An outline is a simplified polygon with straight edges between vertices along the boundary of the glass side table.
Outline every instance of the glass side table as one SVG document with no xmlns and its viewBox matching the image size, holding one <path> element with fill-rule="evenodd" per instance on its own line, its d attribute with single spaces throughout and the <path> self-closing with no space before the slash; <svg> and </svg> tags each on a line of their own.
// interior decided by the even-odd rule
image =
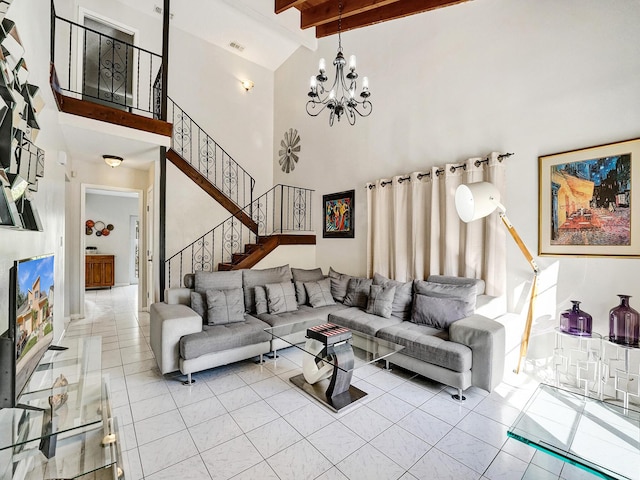
<svg viewBox="0 0 640 480">
<path fill-rule="evenodd" d="M 602 393 L 601 373 L 602 343 L 603 336 L 593 331 L 591 336 L 580 336 L 567 333 L 556 327 L 555 332 L 555 341 L 553 361 L 553 368 L 556 387 L 563 387 L 577 391 L 586 396 L 594 396 L 601 399 Z"/>
<path fill-rule="evenodd" d="M 628 408 L 630 399 L 640 403 L 640 346 L 632 346 L 622 345 L 611 341 L 609 337 L 604 337 L 603 342 L 604 349 L 602 359 L 602 376 L 603 390 L 612 384 L 613 389 L 612 394 L 617 401 L 621 397 L 622 403 L 624 408 Z"/>
</svg>

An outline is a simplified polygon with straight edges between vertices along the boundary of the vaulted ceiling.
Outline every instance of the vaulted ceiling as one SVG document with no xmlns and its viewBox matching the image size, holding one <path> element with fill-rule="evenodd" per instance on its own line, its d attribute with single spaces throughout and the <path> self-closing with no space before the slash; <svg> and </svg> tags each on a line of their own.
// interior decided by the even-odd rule
<svg viewBox="0 0 640 480">
<path fill-rule="evenodd" d="M 338 32 L 340 12 L 340 4 L 342 4 L 341 30 L 346 31 L 371 25 L 461 3 L 470 0 L 316 0 L 274 0 L 275 6 L 275 13 L 278 14 L 294 7 L 300 11 L 301 25 L 302 29 L 315 27 L 316 38 L 326 37 Z"/>
</svg>

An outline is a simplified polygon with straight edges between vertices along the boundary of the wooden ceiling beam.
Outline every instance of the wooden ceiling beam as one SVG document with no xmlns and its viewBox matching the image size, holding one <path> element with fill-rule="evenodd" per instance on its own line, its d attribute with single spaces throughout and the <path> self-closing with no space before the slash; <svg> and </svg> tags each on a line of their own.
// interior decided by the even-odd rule
<svg viewBox="0 0 640 480">
<path fill-rule="evenodd" d="M 275 13 L 278 14 L 287 10 L 292 7 L 296 7 L 305 3 L 306 0 L 275 0 Z"/>
<path fill-rule="evenodd" d="M 389 20 L 397 19 L 424 12 L 465 2 L 471 0 L 403 0 L 391 4 L 370 10 L 360 14 L 350 16 L 342 19 L 341 28 L 343 32 L 383 22 Z M 316 27 L 316 37 L 320 38 L 332 35 L 338 32 L 338 21 L 334 21 Z"/>
<path fill-rule="evenodd" d="M 340 15 L 339 2 L 333 2 L 329 1 L 301 11 L 301 28 L 304 29 L 320 25 L 338 20 Z M 397 2 L 399 0 L 343 0 L 342 19 L 359 14 Z"/>
</svg>

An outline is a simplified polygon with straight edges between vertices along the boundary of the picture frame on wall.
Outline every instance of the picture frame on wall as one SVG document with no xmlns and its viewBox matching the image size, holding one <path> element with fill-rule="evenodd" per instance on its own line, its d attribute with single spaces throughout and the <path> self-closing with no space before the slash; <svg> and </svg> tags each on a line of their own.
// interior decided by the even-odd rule
<svg viewBox="0 0 640 480">
<path fill-rule="evenodd" d="M 640 222 L 631 220 L 640 216 L 640 139 L 630 140 L 539 157 L 539 256 L 620 257 L 640 257 Z"/>
<path fill-rule="evenodd" d="M 331 194 L 323 195 L 323 238 L 354 238 L 354 200 L 355 190 L 350 190 Z"/>
</svg>

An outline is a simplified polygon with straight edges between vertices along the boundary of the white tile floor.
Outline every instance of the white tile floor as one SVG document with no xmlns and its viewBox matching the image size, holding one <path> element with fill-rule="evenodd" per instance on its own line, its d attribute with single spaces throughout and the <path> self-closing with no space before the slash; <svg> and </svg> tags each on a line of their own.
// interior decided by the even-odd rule
<svg viewBox="0 0 640 480">
<path fill-rule="evenodd" d="M 369 394 L 361 404 L 342 414 L 335 414 L 306 397 L 287 380 L 300 371 L 302 353 L 294 349 L 284 350 L 277 362 L 269 359 L 264 366 L 247 361 L 195 374 L 196 384 L 189 387 L 181 385 L 182 376 L 161 376 L 149 346 L 149 314 L 137 311 L 136 286 L 86 292 L 86 319 L 70 321 L 64 340 L 69 343 L 82 336 L 98 335 L 102 337 L 103 372 L 109 376 L 114 409 L 120 425 L 126 480 L 162 480 L 273 479 L 288 480 L 469 479 L 496 480 L 525 479 L 584 479 L 596 477 L 506 437 L 507 429 L 529 397 L 536 384 L 523 374 L 509 378 L 491 394 L 472 388 L 465 392 L 467 399 L 462 405 L 452 399 L 448 388 L 400 369 L 386 371 L 376 365 L 357 370 L 355 383 Z"/>
</svg>

